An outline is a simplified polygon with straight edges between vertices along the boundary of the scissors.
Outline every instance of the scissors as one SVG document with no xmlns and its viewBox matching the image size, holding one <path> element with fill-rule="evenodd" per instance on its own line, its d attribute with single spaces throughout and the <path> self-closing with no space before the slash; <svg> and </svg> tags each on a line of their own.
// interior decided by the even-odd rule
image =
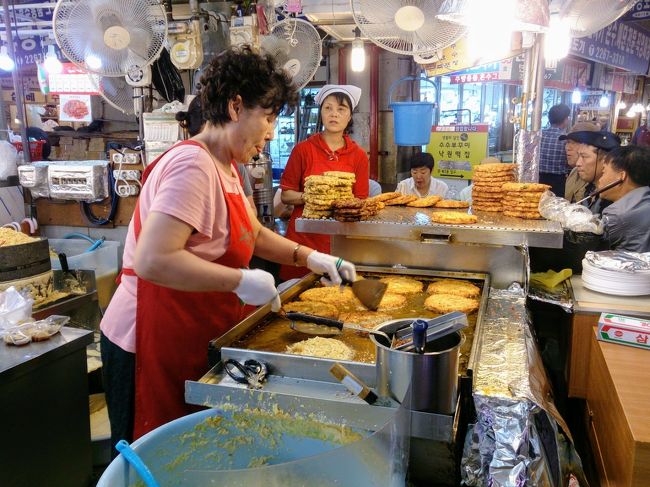
<svg viewBox="0 0 650 487">
<path fill-rule="evenodd" d="M 253 359 L 246 360 L 243 364 L 236 360 L 232 359 L 229 359 L 225 362 L 224 367 L 226 372 L 235 382 L 242 384 L 246 384 L 256 389 L 260 389 L 267 376 L 268 372 L 267 366 L 265 364 Z"/>
</svg>

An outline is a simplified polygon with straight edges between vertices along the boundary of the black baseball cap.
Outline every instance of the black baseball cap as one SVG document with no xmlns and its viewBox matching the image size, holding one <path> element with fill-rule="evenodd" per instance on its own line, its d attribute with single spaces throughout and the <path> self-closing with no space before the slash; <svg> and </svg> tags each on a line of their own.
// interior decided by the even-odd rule
<svg viewBox="0 0 650 487">
<path fill-rule="evenodd" d="M 609 151 L 620 146 L 621 140 L 617 135 L 606 131 L 586 131 L 576 131 L 559 137 L 559 140 L 571 140 L 580 143 L 589 145 L 607 151 Z"/>
</svg>

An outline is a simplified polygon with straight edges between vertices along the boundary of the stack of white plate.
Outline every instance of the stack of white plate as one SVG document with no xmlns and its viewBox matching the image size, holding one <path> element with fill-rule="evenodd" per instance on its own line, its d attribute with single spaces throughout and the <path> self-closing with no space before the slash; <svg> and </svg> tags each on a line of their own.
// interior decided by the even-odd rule
<svg viewBox="0 0 650 487">
<path fill-rule="evenodd" d="M 584 258 L 582 262 L 583 267 L 582 276 L 582 280 L 585 287 L 591 290 L 607 294 L 626 296 L 638 296 L 650 294 L 650 271 L 625 272 L 618 270 L 614 270 L 602 269 L 591 264 Z"/>
</svg>

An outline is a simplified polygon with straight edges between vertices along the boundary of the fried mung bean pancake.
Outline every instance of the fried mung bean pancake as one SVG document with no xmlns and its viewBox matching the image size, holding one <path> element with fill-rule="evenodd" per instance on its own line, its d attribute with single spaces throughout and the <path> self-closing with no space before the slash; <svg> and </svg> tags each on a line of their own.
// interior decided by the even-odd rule
<svg viewBox="0 0 650 487">
<path fill-rule="evenodd" d="M 338 319 L 339 315 L 338 309 L 334 306 L 325 302 L 315 301 L 292 301 L 294 302 L 287 303 L 283 305 L 283 309 L 288 312 L 293 312 L 306 313 L 329 318 Z"/>
<path fill-rule="evenodd" d="M 431 207 L 433 206 L 441 200 L 442 200 L 442 197 L 435 195 L 425 197 L 417 199 L 408 203 L 407 202 L 407 206 L 420 208 Z"/>
<path fill-rule="evenodd" d="M 409 203 L 418 199 L 418 197 L 414 195 L 403 195 L 396 198 L 391 199 L 384 202 L 387 206 L 398 205 L 405 205 Z"/>
<path fill-rule="evenodd" d="M 398 192 L 386 192 L 388 193 L 383 193 L 373 197 L 369 198 L 368 197 L 368 201 L 372 201 L 383 202 L 402 196 L 402 194 Z"/>
<path fill-rule="evenodd" d="M 469 202 L 465 201 L 451 200 L 442 200 L 433 205 L 437 208 L 448 208 L 452 209 L 467 208 L 469 207 Z"/>
<path fill-rule="evenodd" d="M 300 294 L 299 299 L 302 301 L 318 301 L 335 305 L 339 304 L 346 305 L 353 303 L 356 299 L 351 288 L 335 286 L 327 287 L 315 287 L 307 290 Z"/>
<path fill-rule="evenodd" d="M 425 300 L 424 305 L 426 308 L 432 311 L 443 314 L 455 311 L 457 311 L 469 314 L 477 310 L 479 306 L 479 300 L 465 297 L 446 294 L 432 294 Z"/>
<path fill-rule="evenodd" d="M 405 294 L 412 294 L 422 292 L 424 286 L 422 282 L 412 278 L 397 276 L 390 276 L 379 279 L 380 281 L 387 284 L 387 293 Z"/>
<path fill-rule="evenodd" d="M 468 281 L 453 279 L 442 279 L 437 281 L 430 283 L 427 289 L 427 294 L 447 294 L 472 298 L 478 297 L 480 294 L 480 288 Z"/>
<path fill-rule="evenodd" d="M 435 223 L 450 224 L 471 224 L 475 223 L 479 220 L 475 215 L 471 215 L 463 212 L 441 211 L 436 212 L 434 211 L 431 215 L 431 221 Z"/>
<path fill-rule="evenodd" d="M 543 192 L 551 188 L 551 186 L 545 184 L 535 183 L 505 183 L 504 186 L 504 190 L 511 192 Z"/>
</svg>

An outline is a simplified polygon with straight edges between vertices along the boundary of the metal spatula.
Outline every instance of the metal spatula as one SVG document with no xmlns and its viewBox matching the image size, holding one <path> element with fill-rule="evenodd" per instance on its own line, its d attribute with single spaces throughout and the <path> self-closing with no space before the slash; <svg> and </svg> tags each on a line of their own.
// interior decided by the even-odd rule
<svg viewBox="0 0 650 487">
<path fill-rule="evenodd" d="M 292 312 L 287 312 L 283 315 L 291 321 L 290 326 L 293 330 L 306 334 L 326 337 L 340 335 L 343 329 L 348 329 L 381 336 L 390 344 L 391 339 L 386 333 L 375 330 L 371 330 L 355 324 L 345 323 L 342 321 L 306 313 Z"/>
<path fill-rule="evenodd" d="M 376 279 L 361 279 L 354 282 L 346 279 L 341 276 L 342 284 L 350 286 L 356 298 L 367 308 L 373 311 L 376 311 L 387 289 L 387 284 Z M 326 273 L 323 277 L 330 278 Z"/>
</svg>

